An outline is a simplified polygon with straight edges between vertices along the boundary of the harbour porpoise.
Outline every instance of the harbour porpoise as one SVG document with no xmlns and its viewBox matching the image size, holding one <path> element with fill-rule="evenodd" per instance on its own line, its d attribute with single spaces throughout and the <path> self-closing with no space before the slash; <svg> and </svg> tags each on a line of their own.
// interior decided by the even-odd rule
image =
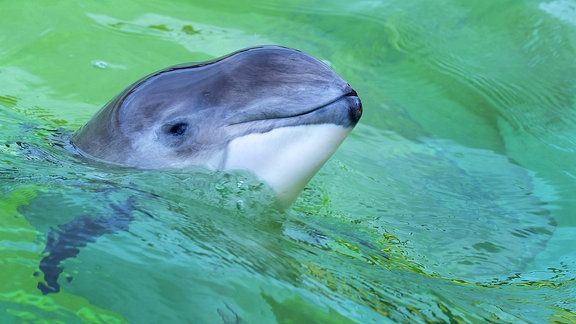
<svg viewBox="0 0 576 324">
<path fill-rule="evenodd" d="M 294 201 L 304 186 L 333 153 L 359 120 L 362 113 L 362 105 L 355 90 L 326 64 L 298 50 L 276 46 L 264 46 L 242 50 L 212 61 L 196 64 L 183 64 L 167 68 L 144 77 L 127 88 L 108 103 L 86 124 L 73 135 L 72 143 L 84 156 L 101 161 L 129 167 L 156 169 L 183 169 L 193 166 L 200 166 L 215 170 L 248 170 L 273 188 L 280 206 L 287 207 Z"/>
<path fill-rule="evenodd" d="M 335 151 L 362 116 L 362 105 L 355 90 L 326 64 L 298 50 L 276 46 L 263 46 L 242 50 L 206 63 L 176 65 L 151 74 L 134 83 L 115 97 L 71 137 L 71 143 L 82 156 L 98 161 L 128 167 L 147 169 L 184 169 L 199 166 L 218 171 L 247 170 L 269 185 L 275 192 L 278 204 L 282 209 L 290 206 L 310 179 Z M 128 230 L 135 209 L 134 196 L 122 203 L 110 203 L 110 213 L 78 216 L 68 223 L 53 227 L 48 234 L 44 256 L 39 267 L 44 275 L 44 282 L 39 282 L 38 287 L 44 294 L 60 292 L 58 279 L 63 270 L 62 261 L 76 256 L 82 247 L 94 242 L 102 235 Z"/>
</svg>

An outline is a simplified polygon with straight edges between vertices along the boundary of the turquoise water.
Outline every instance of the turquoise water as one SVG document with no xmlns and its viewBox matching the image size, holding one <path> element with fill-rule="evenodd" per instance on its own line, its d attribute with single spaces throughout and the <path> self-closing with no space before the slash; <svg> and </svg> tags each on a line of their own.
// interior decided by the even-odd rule
<svg viewBox="0 0 576 324">
<path fill-rule="evenodd" d="M 282 2 L 246 1 L 136 1 L 28 2 L 2 1 L 0 13 L 0 210 L 0 322 L 130 323 L 181 322 L 233 323 L 462 322 L 576 322 L 576 2 L 567 0 L 523 1 L 442 1 L 286 1 Z M 282 213 L 269 206 L 271 192 L 247 174 L 140 172 L 89 164 L 72 156 L 66 148 L 67 137 L 114 95 L 143 75 L 173 64 L 207 60 L 248 46 L 276 44 L 299 48 L 327 62 L 360 93 L 365 111 L 361 123 L 288 211 Z M 38 267 L 49 229 L 82 215 L 104 215 L 134 203 L 131 231 L 105 235 L 65 262 L 60 293 L 43 296 L 38 289 Z"/>
</svg>

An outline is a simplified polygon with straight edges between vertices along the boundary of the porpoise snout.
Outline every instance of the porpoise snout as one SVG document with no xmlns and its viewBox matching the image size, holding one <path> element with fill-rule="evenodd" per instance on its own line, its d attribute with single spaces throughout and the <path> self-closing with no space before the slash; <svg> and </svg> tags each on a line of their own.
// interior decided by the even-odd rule
<svg viewBox="0 0 576 324">
<path fill-rule="evenodd" d="M 363 111 L 362 107 L 362 103 L 356 91 L 350 87 L 350 89 L 348 92 L 345 96 L 347 101 L 348 101 L 349 107 L 349 115 L 350 119 L 354 126 L 358 121 L 359 121 L 362 115 Z"/>
</svg>

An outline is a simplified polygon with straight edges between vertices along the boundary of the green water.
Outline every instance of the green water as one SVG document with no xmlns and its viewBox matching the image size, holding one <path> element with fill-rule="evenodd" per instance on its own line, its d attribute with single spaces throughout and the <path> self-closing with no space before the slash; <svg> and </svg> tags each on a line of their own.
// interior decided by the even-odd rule
<svg viewBox="0 0 576 324">
<path fill-rule="evenodd" d="M 572 0 L 518 1 L 338 1 L 258 1 L 80 1 L 0 1 L 0 222 L 0 323 L 21 322 L 153 323 L 162 322 L 251 323 L 514 322 L 576 322 L 576 3 Z M 65 149 L 67 133 L 81 126 L 108 100 L 141 76 L 169 65 L 210 59 L 248 46 L 276 44 L 298 48 L 326 61 L 358 91 L 366 110 L 360 124 L 307 188 L 289 212 L 281 213 L 267 205 L 271 193 L 248 175 L 137 172 L 90 165 L 76 159 Z M 128 232 L 106 235 L 65 262 L 60 293 L 43 296 L 36 287 L 41 278 L 35 276 L 49 229 L 79 216 L 109 214 L 113 205 L 122 206 L 130 196 L 137 201 L 136 219 Z"/>
</svg>

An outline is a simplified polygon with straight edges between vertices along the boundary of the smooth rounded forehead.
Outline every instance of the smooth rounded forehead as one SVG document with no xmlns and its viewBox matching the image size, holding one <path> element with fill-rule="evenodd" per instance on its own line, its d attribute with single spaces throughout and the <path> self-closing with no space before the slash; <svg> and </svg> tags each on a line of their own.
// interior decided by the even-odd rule
<svg viewBox="0 0 576 324">
<path fill-rule="evenodd" d="M 230 102 L 234 103 L 233 107 L 241 107 L 251 101 L 277 97 L 289 100 L 291 94 L 297 93 L 304 97 L 309 89 L 330 89 L 337 83 L 346 84 L 332 69 L 322 62 L 304 53 L 291 49 L 279 47 L 263 47 L 241 51 L 211 62 L 196 64 L 180 65 L 163 70 L 143 78 L 128 89 L 117 105 L 118 121 L 129 120 L 137 113 L 143 121 L 170 116 L 170 111 L 179 106 L 186 106 L 188 109 L 177 109 L 181 116 L 188 110 L 189 115 L 197 114 L 199 110 L 211 109 L 210 114 L 218 114 L 217 107 L 224 107 L 230 112 Z"/>
<path fill-rule="evenodd" d="M 135 83 L 131 88 L 127 98 L 138 89 L 144 89 L 148 95 L 165 95 L 167 90 L 172 90 L 184 94 L 193 92 L 206 93 L 220 89 L 236 89 L 240 90 L 260 86 L 267 86 L 271 87 L 279 83 L 314 83 L 331 81 L 341 79 L 332 69 L 322 62 L 304 53 L 291 49 L 279 47 L 261 47 L 237 52 L 219 59 L 205 63 L 180 65 L 165 69 L 148 76 Z M 177 90 L 188 89 L 183 91 Z"/>
</svg>

